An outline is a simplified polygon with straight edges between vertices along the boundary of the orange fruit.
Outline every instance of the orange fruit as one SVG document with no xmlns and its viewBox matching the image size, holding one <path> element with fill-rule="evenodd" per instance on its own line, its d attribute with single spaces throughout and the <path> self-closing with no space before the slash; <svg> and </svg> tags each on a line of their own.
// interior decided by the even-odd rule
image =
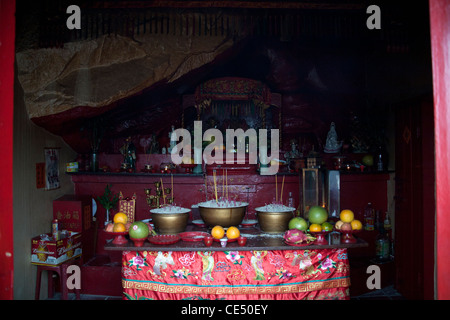
<svg viewBox="0 0 450 320">
<path fill-rule="evenodd" d="M 119 223 L 126 224 L 128 220 L 127 215 L 125 213 L 119 212 L 115 214 L 113 219 L 114 223 Z"/>
<path fill-rule="evenodd" d="M 360 230 L 362 229 L 362 225 L 361 221 L 360 221 L 356 219 L 355 219 L 351 221 L 352 230 Z"/>
<path fill-rule="evenodd" d="M 315 223 L 311 224 L 309 228 L 310 232 L 321 232 L 322 230 L 322 228 L 320 224 L 313 224 Z"/>
<path fill-rule="evenodd" d="M 354 220 L 354 214 L 351 210 L 345 209 L 346 210 L 342 210 L 340 214 L 340 220 L 344 222 L 349 223 Z"/>
<path fill-rule="evenodd" d="M 114 223 L 113 232 L 125 232 L 126 230 L 125 224 L 121 223 Z"/>
<path fill-rule="evenodd" d="M 226 234 L 228 239 L 234 239 L 239 237 L 240 236 L 240 232 L 238 228 L 233 226 L 227 229 Z"/>
<path fill-rule="evenodd" d="M 225 231 L 223 227 L 219 226 L 214 226 L 211 231 L 211 235 L 216 239 L 220 239 L 224 237 L 225 233 Z"/>
</svg>

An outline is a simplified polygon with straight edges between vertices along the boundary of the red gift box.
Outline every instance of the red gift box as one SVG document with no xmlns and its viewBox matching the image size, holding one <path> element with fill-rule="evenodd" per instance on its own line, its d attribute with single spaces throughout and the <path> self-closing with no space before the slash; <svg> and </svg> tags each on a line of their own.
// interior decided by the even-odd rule
<svg viewBox="0 0 450 320">
<path fill-rule="evenodd" d="M 92 198 L 88 196 L 65 195 L 53 201 L 53 218 L 58 220 L 60 230 L 66 230 L 80 232 L 90 229 L 92 225 Z"/>
<path fill-rule="evenodd" d="M 81 256 L 82 252 L 81 238 L 82 234 L 69 231 L 66 237 L 62 238 L 59 240 L 54 240 L 51 233 L 49 233 L 32 238 L 31 247 L 31 264 L 54 266 L 58 265 L 70 259 Z"/>
</svg>

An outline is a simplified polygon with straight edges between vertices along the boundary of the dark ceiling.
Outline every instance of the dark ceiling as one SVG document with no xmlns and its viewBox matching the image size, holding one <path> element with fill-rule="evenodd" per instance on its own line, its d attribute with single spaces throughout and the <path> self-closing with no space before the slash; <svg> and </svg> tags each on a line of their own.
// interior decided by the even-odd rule
<svg viewBox="0 0 450 320">
<path fill-rule="evenodd" d="M 191 72 L 171 84 L 161 81 L 133 96 L 103 108 L 91 108 L 80 106 L 57 115 L 31 119 L 36 123 L 51 132 L 61 136 L 79 153 L 90 152 L 82 128 L 87 128 L 90 122 L 102 120 L 109 128 L 102 146 L 104 152 L 117 152 L 115 140 L 131 135 L 137 138 L 154 133 L 164 136 L 171 125 L 179 126 L 182 95 L 193 93 L 197 85 L 206 80 L 225 76 L 242 77 L 260 80 L 269 86 L 271 90 L 282 94 L 288 130 L 302 132 L 301 124 L 308 116 L 302 115 L 300 105 L 309 105 L 310 117 L 322 117 L 320 124 L 315 124 L 322 130 L 326 130 L 326 124 L 340 112 L 345 113 L 372 100 L 373 107 L 387 106 L 412 96 L 431 92 L 431 69 L 427 1 L 418 1 L 403 7 L 401 1 L 370 1 L 374 4 L 379 3 L 382 10 L 382 30 L 368 30 L 365 26 L 367 4 L 363 1 L 228 1 L 227 8 L 209 8 L 208 4 L 222 4 L 226 2 L 144 1 L 88 1 L 82 3 L 92 15 L 83 18 L 92 22 L 98 13 L 107 11 L 117 18 L 131 15 L 130 10 L 154 12 L 162 17 L 165 12 L 177 12 L 189 10 L 216 13 L 225 10 L 235 11 L 241 16 L 244 9 L 253 28 L 240 33 L 234 30 L 232 34 L 235 46 L 211 63 Z M 103 26 L 82 35 L 55 34 L 54 29 L 45 27 L 61 18 L 54 12 L 60 12 L 50 5 L 53 1 L 45 1 L 47 6 L 34 11 L 32 6 L 24 6 L 22 1 L 18 1 L 18 48 L 59 46 L 61 42 L 98 36 L 103 32 L 128 32 L 119 28 L 111 30 L 106 22 Z M 285 30 L 268 28 L 271 16 L 292 19 Z M 300 17 L 307 23 L 296 29 L 296 18 Z M 32 31 L 25 26 L 33 21 L 39 21 Z M 186 7 L 186 3 L 196 4 L 197 7 Z M 64 8 L 65 2 L 59 1 L 59 7 Z M 309 131 L 310 127 L 305 126 L 304 131 Z M 316 114 L 321 107 L 323 112 Z"/>
</svg>

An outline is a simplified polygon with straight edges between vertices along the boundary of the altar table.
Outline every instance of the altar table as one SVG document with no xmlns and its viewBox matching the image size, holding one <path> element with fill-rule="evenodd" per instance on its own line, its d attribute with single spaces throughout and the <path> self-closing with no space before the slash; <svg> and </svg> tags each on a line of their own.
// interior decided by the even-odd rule
<svg viewBox="0 0 450 320">
<path fill-rule="evenodd" d="M 181 242 L 166 246 L 153 245 L 147 242 L 143 247 L 135 247 L 132 242 L 119 246 L 111 244 L 104 245 L 106 250 L 122 250 L 122 283 L 124 299 L 191 300 L 214 299 L 247 300 L 266 299 L 270 300 L 307 299 L 315 300 L 324 299 L 349 299 L 350 271 L 347 248 L 368 246 L 366 242 L 360 239 L 354 244 L 322 245 L 312 245 L 300 247 L 286 245 L 281 237 L 261 235 L 248 240 L 246 246 L 241 247 L 235 242 L 228 243 L 227 247 L 222 248 L 218 242 L 207 248 L 202 242 Z"/>
<path fill-rule="evenodd" d="M 272 300 L 281 299 L 348 299 L 350 282 L 349 267 L 346 249 L 284 250 L 250 251 L 240 251 L 231 249 L 230 251 L 199 251 L 195 252 L 177 251 L 123 251 L 122 279 L 124 299 L 156 299 L 160 300 L 175 299 L 190 299 L 194 300 L 203 299 L 268 299 Z"/>
</svg>

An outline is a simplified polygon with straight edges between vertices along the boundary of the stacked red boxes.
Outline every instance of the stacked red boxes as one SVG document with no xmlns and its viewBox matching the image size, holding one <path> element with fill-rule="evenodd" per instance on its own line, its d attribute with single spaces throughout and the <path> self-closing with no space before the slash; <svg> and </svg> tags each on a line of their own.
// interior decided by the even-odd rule
<svg viewBox="0 0 450 320">
<path fill-rule="evenodd" d="M 53 201 L 53 218 L 58 220 L 59 224 L 59 230 L 64 230 L 80 232 L 90 229 L 92 225 L 92 198 L 89 196 L 65 195 Z"/>
<path fill-rule="evenodd" d="M 65 195 L 53 201 L 53 218 L 58 220 L 59 226 L 59 230 L 64 230 L 82 233 L 82 239 L 81 239 L 83 251 L 83 259 L 86 260 L 90 259 L 95 253 L 95 231 L 92 212 L 92 197 L 88 196 L 70 195 Z"/>
</svg>

